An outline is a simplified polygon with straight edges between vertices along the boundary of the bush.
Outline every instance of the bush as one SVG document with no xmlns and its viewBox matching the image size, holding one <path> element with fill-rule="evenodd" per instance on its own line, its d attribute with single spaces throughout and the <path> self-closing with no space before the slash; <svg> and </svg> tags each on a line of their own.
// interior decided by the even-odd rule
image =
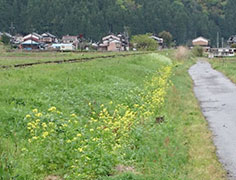
<svg viewBox="0 0 236 180">
<path fill-rule="evenodd" d="M 171 47 L 173 37 L 172 37 L 171 33 L 166 31 L 163 31 L 159 33 L 158 36 L 162 38 L 163 38 L 164 44 L 166 47 Z"/>
<path fill-rule="evenodd" d="M 131 42 L 133 45 L 133 46 L 139 50 L 153 51 L 157 49 L 158 47 L 158 45 L 156 41 L 150 38 L 151 35 L 149 34 L 143 34 L 141 35 L 136 35 L 132 37 Z"/>
<path fill-rule="evenodd" d="M 1 43 L 2 41 L 4 45 L 8 45 L 10 43 L 10 39 L 7 35 L 3 34 L 1 37 Z"/>
<path fill-rule="evenodd" d="M 193 55 L 198 57 L 202 57 L 203 55 L 203 48 L 199 46 L 195 46 L 192 50 Z"/>
<path fill-rule="evenodd" d="M 231 47 L 232 48 L 236 48 L 236 44 L 232 44 Z"/>
<path fill-rule="evenodd" d="M 175 58 L 178 60 L 184 60 L 189 58 L 190 56 L 189 50 L 185 47 L 184 46 L 180 46 L 176 49 L 178 50 L 175 52 Z"/>
</svg>

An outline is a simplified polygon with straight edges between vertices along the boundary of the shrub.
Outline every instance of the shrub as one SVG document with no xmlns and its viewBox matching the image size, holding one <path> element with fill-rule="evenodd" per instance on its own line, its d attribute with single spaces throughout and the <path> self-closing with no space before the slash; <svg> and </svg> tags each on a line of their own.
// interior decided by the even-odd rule
<svg viewBox="0 0 236 180">
<path fill-rule="evenodd" d="M 236 44 L 232 44 L 231 47 L 232 48 L 236 48 Z"/>
<path fill-rule="evenodd" d="M 165 46 L 170 47 L 171 47 L 172 40 L 173 38 L 170 32 L 164 31 L 161 32 L 157 35 L 162 38 L 163 38 L 164 44 Z"/>
<path fill-rule="evenodd" d="M 1 42 L 3 42 L 3 44 L 8 45 L 10 43 L 10 39 L 7 35 L 3 34 L 1 37 Z"/>
<path fill-rule="evenodd" d="M 184 60 L 189 58 L 190 56 L 189 50 L 185 47 L 184 46 L 180 46 L 176 49 L 178 50 L 175 52 L 175 58 L 178 60 Z"/>
<path fill-rule="evenodd" d="M 142 50 L 153 51 L 157 49 L 158 47 L 158 45 L 156 41 L 150 38 L 151 35 L 149 34 L 144 34 L 140 35 L 136 35 L 132 37 L 131 42 L 135 48 L 139 49 L 137 50 Z"/>
<path fill-rule="evenodd" d="M 198 57 L 202 57 L 203 55 L 203 48 L 199 46 L 195 46 L 192 50 L 193 55 Z"/>
</svg>

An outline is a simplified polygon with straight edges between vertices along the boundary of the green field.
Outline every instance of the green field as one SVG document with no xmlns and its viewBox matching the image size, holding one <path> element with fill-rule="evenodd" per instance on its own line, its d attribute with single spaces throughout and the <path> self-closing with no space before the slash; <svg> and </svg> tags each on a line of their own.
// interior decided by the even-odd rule
<svg viewBox="0 0 236 180">
<path fill-rule="evenodd" d="M 156 53 L 104 59 L 99 59 L 85 63 L 38 65 L 33 67 L 4 69 L 0 69 L 0 179 L 34 180 L 45 179 L 50 176 L 56 176 L 66 179 L 107 179 L 120 180 L 133 179 L 137 180 L 170 179 L 187 179 L 225 179 L 225 173 L 216 157 L 211 135 L 207 128 L 207 124 L 202 114 L 192 91 L 192 83 L 187 73 L 187 69 L 195 61 L 177 61 L 172 57 L 173 52 L 167 52 Z M 28 53 L 24 54 L 5 53 L 1 58 L 4 64 L 24 63 L 38 61 L 38 55 Z M 74 55 L 59 53 L 44 53 L 42 59 L 67 58 Z M 92 53 L 85 56 L 92 56 L 96 54 Z M 15 58 L 11 62 L 11 57 Z"/>
</svg>

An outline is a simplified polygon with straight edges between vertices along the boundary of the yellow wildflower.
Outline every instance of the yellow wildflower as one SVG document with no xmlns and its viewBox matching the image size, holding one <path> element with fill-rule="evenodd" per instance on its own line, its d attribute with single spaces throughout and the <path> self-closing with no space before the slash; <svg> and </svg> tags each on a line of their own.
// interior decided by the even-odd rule
<svg viewBox="0 0 236 180">
<path fill-rule="evenodd" d="M 36 136 L 35 136 L 31 139 L 36 140 L 39 138 Z"/>
<path fill-rule="evenodd" d="M 41 117 L 42 115 L 42 113 L 38 113 L 34 115 L 37 117 Z"/>
<path fill-rule="evenodd" d="M 42 123 L 42 127 L 45 128 L 47 127 L 47 124 L 46 123 Z"/>
<path fill-rule="evenodd" d="M 56 111 L 56 107 L 52 106 L 54 107 L 49 108 L 48 110 L 49 112 L 53 112 Z"/>
<path fill-rule="evenodd" d="M 30 118 L 32 116 L 28 114 L 27 113 L 26 118 Z"/>
<path fill-rule="evenodd" d="M 42 137 L 45 138 L 50 134 L 47 132 L 43 132 Z"/>
<path fill-rule="evenodd" d="M 71 114 L 71 117 L 77 117 L 77 115 L 75 114 Z"/>
<path fill-rule="evenodd" d="M 80 152 L 83 152 L 83 148 L 78 148 L 79 153 Z"/>
<path fill-rule="evenodd" d="M 68 125 L 66 124 L 61 125 L 64 127 L 68 127 Z"/>
<path fill-rule="evenodd" d="M 77 135 L 77 137 L 81 137 L 82 136 L 79 132 Z"/>
<path fill-rule="evenodd" d="M 33 109 L 33 113 L 38 113 L 38 109 Z"/>
<path fill-rule="evenodd" d="M 55 124 L 53 122 L 49 122 L 49 125 L 52 126 Z"/>
</svg>

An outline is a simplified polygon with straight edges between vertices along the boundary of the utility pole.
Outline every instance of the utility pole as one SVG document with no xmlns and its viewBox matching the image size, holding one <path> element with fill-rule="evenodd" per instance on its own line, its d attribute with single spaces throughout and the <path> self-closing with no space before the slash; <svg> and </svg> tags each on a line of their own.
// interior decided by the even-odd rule
<svg viewBox="0 0 236 180">
<path fill-rule="evenodd" d="M 217 48 L 219 48 L 219 32 L 217 32 Z"/>
<path fill-rule="evenodd" d="M 13 35 L 13 32 L 15 28 L 13 25 L 13 22 L 11 22 L 11 26 L 10 27 L 9 26 L 11 35 Z"/>
<path fill-rule="evenodd" d="M 222 48 L 224 48 L 224 38 L 222 36 Z"/>
</svg>

